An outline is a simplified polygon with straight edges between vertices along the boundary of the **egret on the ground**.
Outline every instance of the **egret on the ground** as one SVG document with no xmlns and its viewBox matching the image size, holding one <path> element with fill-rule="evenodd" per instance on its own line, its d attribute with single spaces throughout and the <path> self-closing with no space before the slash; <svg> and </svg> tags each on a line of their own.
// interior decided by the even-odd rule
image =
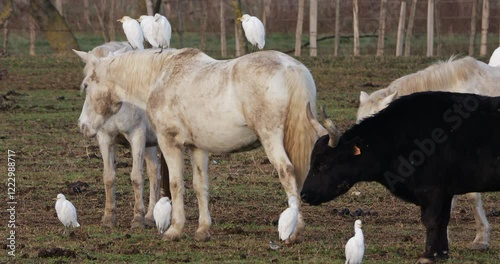
<svg viewBox="0 0 500 264">
<path fill-rule="evenodd" d="M 138 21 L 128 16 L 123 16 L 122 18 L 117 20 L 118 21 L 122 23 L 122 25 L 123 29 L 128 41 L 132 47 L 134 49 L 144 50 L 143 41 L 143 33 L 140 25 Z"/>
<path fill-rule="evenodd" d="M 489 61 L 488 65 L 493 66 L 491 67 L 496 67 L 500 66 L 500 47 L 499 47 L 495 49 L 490 58 Z"/>
<path fill-rule="evenodd" d="M 278 222 L 278 226 L 279 238 L 287 244 L 291 241 L 288 240 L 295 230 L 298 220 L 298 212 L 299 214 L 298 208 L 297 199 L 294 195 L 289 198 L 289 207 L 282 212 Z"/>
<path fill-rule="evenodd" d="M 362 221 L 358 219 L 355 221 L 354 226 L 355 235 L 349 239 L 345 247 L 346 260 L 345 264 L 361 264 L 363 257 L 365 249 L 363 232 L 361 228 L 362 228 Z"/>
<path fill-rule="evenodd" d="M 156 15 L 155 13 L 154 19 L 157 24 L 157 31 L 156 35 L 159 46 L 163 51 L 164 48 L 168 48 L 170 47 L 170 43 L 172 31 L 171 25 L 166 17 L 162 15 L 157 13 Z"/>
<path fill-rule="evenodd" d="M 64 226 L 65 227 L 64 232 L 65 234 L 67 228 L 72 228 L 79 227 L 80 225 L 77 221 L 77 214 L 76 209 L 72 203 L 66 199 L 64 195 L 60 193 L 61 194 L 58 194 L 56 199 L 55 208 L 57 215 L 58 218 Z"/>
<path fill-rule="evenodd" d="M 245 33 L 245 35 L 247 39 L 254 47 L 255 49 L 255 45 L 258 49 L 263 49 L 265 44 L 265 29 L 263 24 L 257 17 L 248 15 L 249 14 L 245 14 L 240 18 L 237 19 L 242 22 L 242 26 Z"/>
<path fill-rule="evenodd" d="M 140 23 L 144 37 L 144 39 L 150 43 L 153 48 L 158 48 L 159 46 L 156 35 L 157 29 L 157 24 L 156 24 L 154 16 L 142 15 L 141 15 L 138 20 Z"/>
<path fill-rule="evenodd" d="M 159 234 L 163 234 L 168 228 L 170 226 L 171 220 L 172 206 L 168 197 L 163 197 L 155 204 L 153 214 Z"/>
</svg>

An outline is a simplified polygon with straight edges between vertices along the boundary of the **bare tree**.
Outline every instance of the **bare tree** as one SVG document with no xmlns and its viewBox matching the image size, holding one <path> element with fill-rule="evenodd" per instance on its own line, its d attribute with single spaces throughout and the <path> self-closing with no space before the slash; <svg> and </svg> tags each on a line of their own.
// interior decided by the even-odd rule
<svg viewBox="0 0 500 264">
<path fill-rule="evenodd" d="M 469 56 L 473 56 L 474 53 L 475 43 L 477 23 L 477 10 L 478 0 L 473 0 L 472 3 L 472 9 L 470 29 L 471 29 L 469 39 Z"/>
<path fill-rule="evenodd" d="M 184 34 L 183 24 L 182 7 L 181 0 L 177 0 L 177 7 L 178 23 L 178 27 L 177 32 L 178 30 L 180 44 L 180 48 L 183 48 L 183 32 Z"/>
<path fill-rule="evenodd" d="M 310 56 L 315 57 L 317 56 L 317 14 L 318 12 L 317 7 L 317 0 L 310 0 L 310 12 L 309 19 L 310 25 L 309 29 L 310 39 Z"/>
<path fill-rule="evenodd" d="M 9 19 L 13 11 L 13 5 L 12 0 L 7 0 L 3 8 L 0 12 L 0 27 Z"/>
<path fill-rule="evenodd" d="M 63 4 L 62 0 L 55 0 L 54 3 L 55 1 L 55 6 L 58 11 L 60 15 L 64 17 L 63 8 Z"/>
<path fill-rule="evenodd" d="M 359 31 L 358 12 L 358 0 L 353 0 L 353 22 L 354 42 L 354 49 L 353 54 L 354 56 L 358 56 L 360 55 L 359 36 Z"/>
<path fill-rule="evenodd" d="M 487 55 L 487 38 L 489 22 L 489 1 L 487 0 L 483 0 L 482 13 L 481 33 L 481 37 L 480 56 L 482 56 L 483 57 Z"/>
<path fill-rule="evenodd" d="M 403 52 L 403 42 L 405 26 L 406 12 L 406 1 L 402 0 L 404 1 L 401 1 L 401 6 L 399 19 L 397 35 L 396 55 L 397 56 L 401 56 Z"/>
<path fill-rule="evenodd" d="M 242 25 L 241 24 L 237 19 L 241 17 L 242 16 L 241 5 L 241 1 L 239 0 L 232 0 L 234 16 L 235 18 L 235 37 L 236 55 L 237 57 L 245 54 L 245 50 L 246 44 L 244 37 Z"/>
<path fill-rule="evenodd" d="M 52 49 L 57 52 L 71 52 L 71 49 L 80 49 L 77 42 L 71 31 L 63 18 L 55 8 L 50 0 L 32 0 L 30 5 L 31 7 L 31 12 L 40 27 Z"/>
<path fill-rule="evenodd" d="M 206 0 L 200 0 L 201 7 L 201 11 L 202 15 L 201 14 L 200 33 L 200 50 L 205 50 L 206 40 L 206 32 L 208 15 L 207 6 Z"/>
<path fill-rule="evenodd" d="M 427 24 L 427 57 L 432 57 L 433 55 L 433 48 L 434 28 L 434 0 L 428 0 Z"/>
<path fill-rule="evenodd" d="M 145 0 L 146 9 L 147 11 L 147 15 L 151 16 L 154 15 L 154 9 L 152 0 Z"/>
<path fill-rule="evenodd" d="M 115 25 L 116 21 L 115 14 L 116 4 L 115 0 L 109 0 L 111 1 L 110 3 L 108 21 L 108 27 L 109 37 L 111 41 L 117 40 L 116 39 Z"/>
<path fill-rule="evenodd" d="M 383 56 L 384 52 L 384 44 L 385 32 L 386 12 L 386 8 L 387 0 L 381 0 L 380 15 L 379 24 L 379 28 L 378 39 L 376 56 Z"/>
<path fill-rule="evenodd" d="M 107 6 L 107 0 L 100 0 L 102 1 L 98 1 L 98 3 L 94 4 L 95 12 L 96 15 L 98 19 L 99 24 L 101 28 L 101 31 L 104 41 L 109 43 L 110 39 L 109 33 L 106 26 L 106 21 L 108 21 L 108 17 Z"/>
<path fill-rule="evenodd" d="M 340 43 L 340 0 L 336 0 L 336 7 L 335 26 L 335 32 L 334 51 L 334 56 L 338 56 L 338 54 Z"/>
<path fill-rule="evenodd" d="M 221 35 L 220 33 L 221 49 L 221 56 L 226 58 L 227 54 L 226 33 L 225 20 L 224 4 L 225 0 L 220 0 L 220 27 Z"/>
<path fill-rule="evenodd" d="M 410 15 L 408 23 L 408 28 L 406 33 L 405 42 L 405 56 L 410 56 L 411 50 L 411 44 L 412 32 L 413 30 L 415 17 L 417 0 L 412 0 L 412 3 L 410 11 Z"/>
<path fill-rule="evenodd" d="M 434 11 L 435 35 L 437 38 L 437 50 L 435 54 L 439 57 L 442 53 L 441 54 L 442 48 L 441 29 L 441 28 L 440 9 L 438 8 L 440 0 L 434 0 Z"/>
<path fill-rule="evenodd" d="M 93 28 L 93 26 L 90 17 L 90 9 L 89 0 L 83 0 L 83 15 L 85 19 L 86 24 Z"/>
<path fill-rule="evenodd" d="M 304 13 L 304 4 L 305 0 L 298 0 L 298 7 L 297 24 L 296 28 L 295 45 L 295 51 L 294 55 L 298 57 L 299 56 L 301 55 L 301 49 L 302 41 L 301 43 L 303 27 Z"/>
<path fill-rule="evenodd" d="M 29 15 L 29 22 L 30 40 L 29 53 L 31 56 L 35 56 L 36 54 L 35 44 L 36 40 L 36 22 L 32 15 Z"/>
</svg>

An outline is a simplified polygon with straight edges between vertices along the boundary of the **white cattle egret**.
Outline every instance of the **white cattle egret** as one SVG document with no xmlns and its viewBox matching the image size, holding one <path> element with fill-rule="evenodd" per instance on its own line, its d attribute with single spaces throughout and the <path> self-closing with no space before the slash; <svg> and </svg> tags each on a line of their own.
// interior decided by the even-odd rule
<svg viewBox="0 0 500 264">
<path fill-rule="evenodd" d="M 289 242 L 289 238 L 294 231 L 296 227 L 298 220 L 298 209 L 297 200 L 295 196 L 291 196 L 289 199 L 289 207 L 281 213 L 278 223 L 279 238 L 287 244 Z"/>
<path fill-rule="evenodd" d="M 245 33 L 245 35 L 247 39 L 255 48 L 256 45 L 259 49 L 263 49 L 265 44 L 265 29 L 263 24 L 257 17 L 248 15 L 249 14 L 244 14 L 241 18 L 237 18 L 242 22 L 242 26 Z"/>
<path fill-rule="evenodd" d="M 354 226 L 355 235 L 349 239 L 345 247 L 346 260 L 345 264 L 358 264 L 362 263 L 365 248 L 364 243 L 364 238 L 362 230 L 362 221 L 358 219 L 355 221 Z"/>
<path fill-rule="evenodd" d="M 56 200 L 55 207 L 58 219 L 60 220 L 63 225 L 64 225 L 65 229 L 64 233 L 66 233 L 66 228 L 73 227 L 73 228 L 81 226 L 80 225 L 77 221 L 77 216 L 76 209 L 72 203 L 70 201 L 66 200 L 65 196 L 62 194 L 58 194 Z"/>
<path fill-rule="evenodd" d="M 170 201 L 168 197 L 163 197 L 155 204 L 153 214 L 159 234 L 163 234 L 168 228 L 170 226 L 171 220 L 172 207 Z"/>
<path fill-rule="evenodd" d="M 140 23 L 144 37 L 144 39 L 150 43 L 153 48 L 158 48 L 159 46 L 156 35 L 157 29 L 157 24 L 156 24 L 154 16 L 141 15 L 138 20 Z"/>
<path fill-rule="evenodd" d="M 140 25 L 138 21 L 128 16 L 123 16 L 122 18 L 117 20 L 118 21 L 122 23 L 123 29 L 128 41 L 133 48 L 136 49 L 142 50 L 144 49 L 143 42 L 143 33 Z"/>
<path fill-rule="evenodd" d="M 157 13 L 154 17 L 155 21 L 157 25 L 157 31 L 156 35 L 158 44 L 161 49 L 170 47 L 170 43 L 172 31 L 171 25 L 170 24 L 166 17 L 161 15 Z"/>
<path fill-rule="evenodd" d="M 495 49 L 495 50 L 492 54 L 489 61 L 488 65 L 493 66 L 491 67 L 496 67 L 500 66 L 500 47 L 499 47 Z"/>
</svg>

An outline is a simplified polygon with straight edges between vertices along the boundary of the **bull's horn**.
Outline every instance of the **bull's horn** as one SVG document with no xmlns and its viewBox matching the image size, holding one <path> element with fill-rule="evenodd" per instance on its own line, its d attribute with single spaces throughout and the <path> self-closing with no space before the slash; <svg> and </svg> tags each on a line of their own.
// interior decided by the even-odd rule
<svg viewBox="0 0 500 264">
<path fill-rule="evenodd" d="M 337 145 L 339 137 L 340 137 L 340 132 L 336 127 L 333 122 L 329 119 L 326 113 L 324 106 L 322 108 L 323 118 L 322 122 L 324 127 L 328 132 L 330 140 L 329 138 L 329 140 L 328 145 L 333 148 L 334 147 Z"/>
</svg>

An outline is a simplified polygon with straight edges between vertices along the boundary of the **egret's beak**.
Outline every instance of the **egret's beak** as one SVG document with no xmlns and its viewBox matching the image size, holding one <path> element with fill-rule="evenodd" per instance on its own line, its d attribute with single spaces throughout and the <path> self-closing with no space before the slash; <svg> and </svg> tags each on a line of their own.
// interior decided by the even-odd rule
<svg viewBox="0 0 500 264">
<path fill-rule="evenodd" d="M 240 17 L 236 19 L 239 21 L 242 21 L 242 17 Z"/>
<path fill-rule="evenodd" d="M 123 22 L 123 19 L 119 19 L 116 21 L 120 22 Z"/>
<path fill-rule="evenodd" d="M 58 199 L 56 198 L 52 198 L 52 200 L 56 201 Z"/>
</svg>

